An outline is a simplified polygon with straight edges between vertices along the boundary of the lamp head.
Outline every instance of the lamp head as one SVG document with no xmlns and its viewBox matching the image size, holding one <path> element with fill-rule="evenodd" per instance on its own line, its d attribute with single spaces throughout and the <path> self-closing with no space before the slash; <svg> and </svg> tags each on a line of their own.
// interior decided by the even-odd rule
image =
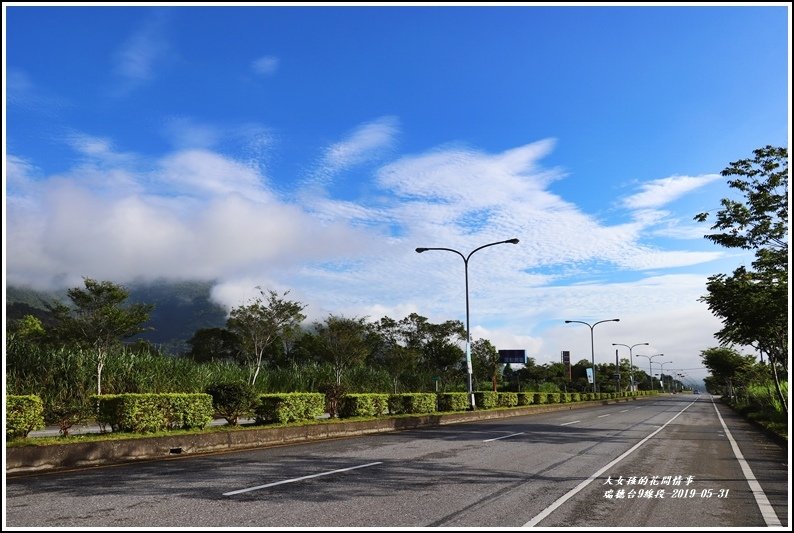
<svg viewBox="0 0 794 533">
<path fill-rule="evenodd" d="M 515 238 L 511 239 L 504 241 L 506 243 L 517 244 L 519 243 L 519 239 L 518 238 Z"/>
<path fill-rule="evenodd" d="M 419 247 L 414 250 L 418 253 L 422 253 L 428 250 L 428 248 L 420 247 Z"/>
</svg>

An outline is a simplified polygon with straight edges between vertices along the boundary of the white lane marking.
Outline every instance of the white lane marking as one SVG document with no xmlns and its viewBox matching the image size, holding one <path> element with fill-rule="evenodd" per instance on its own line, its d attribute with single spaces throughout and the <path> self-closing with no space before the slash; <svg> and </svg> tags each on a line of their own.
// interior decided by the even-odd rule
<svg viewBox="0 0 794 533">
<path fill-rule="evenodd" d="M 484 440 L 481 442 L 489 442 L 507 438 L 515 436 L 524 434 L 522 431 L 521 433 L 517 433 L 500 437 Z"/>
<path fill-rule="evenodd" d="M 621 412 L 626 412 L 630 409 L 627 409 L 619 411 L 619 412 L 623 413 Z"/>
<path fill-rule="evenodd" d="M 523 525 L 523 527 L 533 527 L 572 497 L 582 490 L 588 485 L 602 474 L 629 455 L 673 421 L 695 402 L 691 402 L 663 425 L 654 431 L 621 455 L 600 469 L 567 493 L 553 503 L 539 514 Z"/>
<path fill-rule="evenodd" d="M 610 416 L 610 414 L 605 414 L 603 415 L 599 415 L 598 418 L 607 417 L 605 416 Z"/>
<path fill-rule="evenodd" d="M 290 483 L 323 476 L 372 466 L 382 464 L 382 462 L 374 462 L 366 464 L 342 469 L 341 469 L 295 478 L 285 480 L 264 485 L 223 493 L 224 496 L 228 496 L 252 491 L 283 484 Z"/>
<path fill-rule="evenodd" d="M 579 420 L 575 420 L 577 421 L 568 422 L 560 424 L 562 426 L 564 426 L 572 424 L 582 422 Z"/>
<path fill-rule="evenodd" d="M 719 412 L 712 398 L 712 404 L 715 410 L 733 451 L 741 467 L 743 473 L 749 485 L 761 513 L 768 527 L 780 527 L 781 523 L 776 513 L 767 498 L 762 488 L 755 477 L 749 465 L 743 456 L 737 444 Z"/>
</svg>

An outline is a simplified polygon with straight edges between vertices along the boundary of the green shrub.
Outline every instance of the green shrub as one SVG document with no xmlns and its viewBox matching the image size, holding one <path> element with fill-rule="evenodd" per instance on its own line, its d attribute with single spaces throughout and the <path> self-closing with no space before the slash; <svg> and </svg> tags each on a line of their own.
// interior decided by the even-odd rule
<svg viewBox="0 0 794 533">
<path fill-rule="evenodd" d="M 342 397 L 339 408 L 339 418 L 345 418 L 364 416 L 380 416 L 388 413 L 388 394 L 373 393 L 371 394 L 347 394 Z"/>
<path fill-rule="evenodd" d="M 169 428 L 186 429 L 207 427 L 212 421 L 214 416 L 213 399 L 211 395 L 203 393 L 164 393 L 156 395 L 161 399 L 161 407 L 165 412 Z"/>
<path fill-rule="evenodd" d="M 546 402 L 550 404 L 559 403 L 561 403 L 561 394 L 563 394 L 558 392 L 555 392 L 551 393 L 547 393 L 547 397 Z"/>
<path fill-rule="evenodd" d="M 305 420 L 313 420 L 325 413 L 325 396 L 321 393 L 278 393 L 259 395 L 257 404 L 254 410 L 257 423 L 266 423 L 275 422 L 284 423 Z"/>
<path fill-rule="evenodd" d="M 34 395 L 14 396 L 10 395 L 6 397 L 6 438 L 11 439 L 20 437 L 24 438 L 32 431 L 45 427 L 43 415 L 43 404 L 40 398 Z"/>
<path fill-rule="evenodd" d="M 580 393 L 576 392 L 574 392 L 568 394 L 569 400 L 567 401 L 573 402 L 577 402 L 581 401 Z"/>
<path fill-rule="evenodd" d="M 325 407 L 331 418 L 339 416 L 340 405 L 343 398 L 347 392 L 347 388 L 343 385 L 334 383 L 326 383 L 319 387 L 320 392 L 325 395 Z"/>
<path fill-rule="evenodd" d="M 518 401 L 517 405 L 521 406 L 530 405 L 534 403 L 534 393 L 530 392 L 518 392 L 517 395 L 517 401 Z"/>
<path fill-rule="evenodd" d="M 536 404 L 543 404 L 547 403 L 547 393 L 543 392 L 536 392 L 538 393 L 534 393 L 534 399 L 533 403 Z"/>
<path fill-rule="evenodd" d="M 246 383 L 234 382 L 230 383 L 218 383 L 211 385 L 206 389 L 206 393 L 212 397 L 212 404 L 215 411 L 232 425 L 238 425 L 239 418 L 250 415 L 257 401 L 257 397 L 253 387 Z"/>
<path fill-rule="evenodd" d="M 512 392 L 499 392 L 498 395 L 497 402 L 498 406 L 503 407 L 514 407 L 518 405 L 518 393 Z"/>
<path fill-rule="evenodd" d="M 436 394 L 432 393 L 404 393 L 400 394 L 393 394 L 388 397 L 388 406 L 390 414 L 418 414 L 435 412 L 437 399 Z"/>
<path fill-rule="evenodd" d="M 457 411 L 463 411 L 468 410 L 470 406 L 469 403 L 468 393 L 462 392 L 450 392 L 448 393 L 438 393 L 438 410 L 442 412 Z"/>
<path fill-rule="evenodd" d="M 498 392 L 492 391 L 475 391 L 474 394 L 475 400 L 475 404 L 478 409 L 492 409 L 498 407 Z"/>
</svg>

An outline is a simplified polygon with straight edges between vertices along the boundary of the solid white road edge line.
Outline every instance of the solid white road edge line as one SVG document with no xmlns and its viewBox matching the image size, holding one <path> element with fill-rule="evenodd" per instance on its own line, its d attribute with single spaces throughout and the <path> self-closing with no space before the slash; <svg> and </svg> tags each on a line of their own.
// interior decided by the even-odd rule
<svg viewBox="0 0 794 533">
<path fill-rule="evenodd" d="M 524 527 L 532 527 L 536 525 L 564 503 L 583 489 L 607 470 L 622 460 L 663 429 L 674 420 L 695 402 L 691 402 L 663 425 L 654 431 L 621 455 L 600 469 L 567 493 L 553 503 L 543 511 L 522 526 Z"/>
<path fill-rule="evenodd" d="M 749 485 L 761 513 L 768 527 L 780 527 L 781 523 L 747 462 L 744 458 L 737 444 L 720 414 L 712 398 L 712 404 L 715 410 L 733 451 L 739 463 L 743 473 Z"/>
<path fill-rule="evenodd" d="M 224 496 L 228 496 L 252 491 L 283 484 L 295 482 L 307 479 L 319 477 L 333 474 L 382 464 L 382 462 L 374 462 L 366 464 L 322 473 L 320 473 L 281 481 L 259 486 L 223 493 Z"/>
</svg>

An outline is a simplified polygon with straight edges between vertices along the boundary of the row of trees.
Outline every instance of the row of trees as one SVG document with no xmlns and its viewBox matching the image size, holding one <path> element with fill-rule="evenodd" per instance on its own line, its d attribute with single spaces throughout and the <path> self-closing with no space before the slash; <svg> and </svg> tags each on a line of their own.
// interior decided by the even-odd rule
<svg viewBox="0 0 794 533">
<path fill-rule="evenodd" d="M 761 360 L 766 355 L 768 363 L 758 370 L 767 374 L 774 384 L 778 404 L 787 414 L 788 330 L 788 250 L 789 244 L 788 209 L 788 150 L 783 147 L 765 146 L 754 151 L 754 157 L 733 162 L 720 174 L 729 178 L 728 185 L 742 196 L 740 200 L 724 198 L 711 229 L 717 232 L 704 237 L 727 248 L 753 249 L 755 258 L 749 268 L 743 265 L 734 270 L 732 274 L 718 274 L 708 278 L 707 293 L 701 298 L 713 313 L 722 320 L 723 328 L 715 334 L 724 349 L 732 350 L 731 346 L 751 346 L 761 354 Z M 714 351 L 703 354 L 704 362 L 712 370 L 713 384 L 724 379 L 723 370 L 709 366 Z M 703 212 L 694 218 L 701 222 L 708 220 L 711 213 Z M 728 394 L 733 393 L 729 379 Z"/>
</svg>

